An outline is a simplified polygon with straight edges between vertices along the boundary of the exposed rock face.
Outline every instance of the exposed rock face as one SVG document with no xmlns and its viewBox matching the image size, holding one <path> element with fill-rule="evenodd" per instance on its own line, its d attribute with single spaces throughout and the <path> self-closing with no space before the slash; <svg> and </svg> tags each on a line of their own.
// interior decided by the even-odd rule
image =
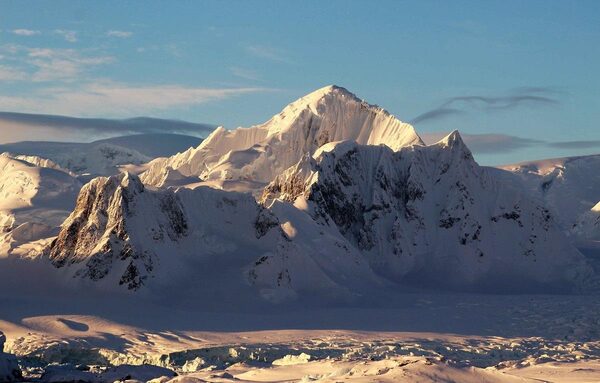
<svg viewBox="0 0 600 383">
<path fill-rule="evenodd" d="M 0 331 L 0 383 L 15 382 L 19 382 L 23 380 L 22 375 L 18 365 L 17 359 L 14 355 L 8 354 L 3 352 L 4 346 L 6 339 L 5 335 Z"/>
<path fill-rule="evenodd" d="M 78 275 L 95 280 L 103 279 L 118 262 L 121 272 L 119 283 L 125 285 L 130 289 L 138 289 L 153 270 L 156 256 L 150 243 L 139 243 L 130 230 L 144 230 L 147 237 L 156 242 L 168 240 L 175 242 L 187 234 L 187 221 L 179 201 L 173 192 L 155 193 L 147 192 L 137 177 L 126 173 L 119 176 L 96 178 L 82 188 L 73 212 L 64 223 L 58 236 L 50 245 L 49 256 L 53 264 L 58 267 L 68 264 L 85 262 L 85 267 L 78 271 Z M 152 207 L 153 211 L 139 210 L 138 205 L 145 208 Z"/>
<path fill-rule="evenodd" d="M 93 180 L 82 188 L 75 210 L 62 226 L 58 236 L 46 250 L 54 266 L 67 270 L 76 277 L 94 281 L 110 288 L 121 286 L 134 291 L 153 282 L 155 286 L 188 286 L 191 291 L 216 291 L 220 294 L 237 294 L 237 289 L 248 290 L 248 284 L 255 287 L 266 299 L 277 301 L 296 296 L 298 291 L 329 289 L 331 293 L 347 289 L 338 281 L 356 278 L 367 284 L 377 280 L 365 261 L 343 238 L 319 235 L 319 226 L 309 217 L 295 209 L 281 214 L 282 220 L 271 211 L 258 204 L 251 195 L 217 190 L 211 188 L 154 190 L 146 189 L 136 176 L 128 174 L 106 178 L 102 177 Z M 302 227 L 296 239 L 295 227 Z M 331 257 L 332 249 L 338 253 Z"/>
<path fill-rule="evenodd" d="M 169 185 L 169 178 L 166 173 L 176 171 L 185 177 L 194 176 L 204 180 L 250 180 L 259 184 L 271 182 L 275 176 L 296 163 L 306 154 L 310 154 L 326 143 L 343 140 L 353 140 L 363 144 L 375 145 L 384 144 L 395 150 L 408 145 L 423 145 L 422 141 L 410 125 L 402 122 L 378 106 L 368 104 L 343 88 L 335 86 L 328 86 L 303 97 L 287 106 L 283 111 L 262 125 L 228 131 L 219 127 L 197 147 L 168 158 L 155 160 L 147 171 L 143 173 L 141 178 L 144 183 L 156 186 Z"/>
<path fill-rule="evenodd" d="M 505 287 L 579 280 L 589 273 L 581 255 L 567 241 L 557 228 L 553 217 L 545 207 L 508 182 L 500 181 L 493 171 L 478 166 L 456 131 L 437 144 L 428 147 L 414 146 L 395 152 L 384 146 L 364 146 L 351 142 L 326 145 L 317 152 L 313 158 L 308 157 L 285 172 L 266 187 L 262 199 L 264 203 L 276 199 L 290 202 L 307 201 L 313 218 L 325 225 L 335 225 L 346 238 L 365 254 L 376 271 L 396 281 L 423 279 L 452 285 L 501 284 Z"/>
</svg>

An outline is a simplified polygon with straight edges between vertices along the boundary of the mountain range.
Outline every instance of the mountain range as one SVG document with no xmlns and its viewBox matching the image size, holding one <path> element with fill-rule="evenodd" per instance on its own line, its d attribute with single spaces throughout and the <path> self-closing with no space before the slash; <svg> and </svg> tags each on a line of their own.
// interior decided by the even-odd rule
<svg viewBox="0 0 600 383">
<path fill-rule="evenodd" d="M 283 302 L 301 299 L 352 300 L 382 291 L 410 288 L 458 289 L 487 292 L 580 291 L 596 287 L 595 268 L 576 246 L 582 238 L 597 239 L 597 209 L 590 210 L 600 199 L 595 156 L 537 162 L 494 168 L 479 166 L 456 130 L 434 145 L 425 145 L 413 127 L 375 105 L 369 104 L 343 88 L 330 85 L 296 100 L 264 124 L 228 131 L 220 126 L 197 146 L 185 147 L 192 139 L 177 137 L 168 144 L 171 155 L 150 159 L 163 153 L 159 143 L 169 138 L 121 138 L 73 147 L 15 144 L 2 157 L 1 180 L 19 180 L 0 186 L 7 202 L 0 207 L 4 215 L 3 256 L 37 260 L 75 286 L 157 297 L 173 290 L 190 297 L 200 295 L 225 302 L 258 299 L 269 302 Z"/>
</svg>

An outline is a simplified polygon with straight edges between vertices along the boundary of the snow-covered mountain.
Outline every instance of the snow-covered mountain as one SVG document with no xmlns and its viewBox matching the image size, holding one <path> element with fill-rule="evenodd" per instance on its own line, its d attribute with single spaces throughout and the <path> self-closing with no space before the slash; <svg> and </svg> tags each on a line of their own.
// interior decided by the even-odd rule
<svg viewBox="0 0 600 383">
<path fill-rule="evenodd" d="M 565 230 L 571 230 L 573 226 L 579 219 L 581 215 L 589 211 L 600 199 L 600 155 L 585 156 L 550 159 L 535 161 L 503 166 L 501 168 L 517 174 L 523 181 L 532 193 L 545 200 L 549 208 L 558 215 L 559 221 Z"/>
<path fill-rule="evenodd" d="M 385 146 L 367 146 L 348 141 L 324 145 L 312 157 L 308 156 L 279 176 L 266 188 L 262 198 L 266 204 L 273 199 L 291 202 L 307 211 L 315 220 L 325 226 L 335 226 L 358 249 L 363 253 L 376 272 L 395 281 L 410 281 L 425 285 L 480 286 L 495 289 L 518 289 L 531 285 L 579 280 L 590 272 L 581 254 L 570 244 L 555 223 L 554 217 L 542 203 L 532 198 L 512 180 L 510 174 L 498 174 L 498 170 L 479 167 L 456 131 L 435 145 L 403 147 L 396 152 Z"/>
<path fill-rule="evenodd" d="M 104 289 L 131 290 L 160 295 L 174 290 L 223 298 L 223 302 L 257 295 L 274 302 L 299 296 L 352 297 L 380 287 L 401 284 L 496 291 L 526 291 L 550 287 L 564 288 L 584 285 L 592 272 L 582 255 L 571 244 L 559 228 L 554 213 L 511 172 L 478 166 L 457 131 L 434 145 L 425 146 L 410 125 L 403 123 L 382 109 L 360 100 L 343 88 L 330 85 L 295 101 L 263 125 L 226 132 L 221 127 L 197 147 L 173 156 L 154 160 L 140 177 L 130 173 L 96 178 L 82 187 L 74 209 L 60 227 L 57 238 L 48 241 L 43 253 L 68 279 Z M 254 193 L 218 190 L 245 183 Z M 155 188 L 185 184 L 185 188 Z M 69 178 L 68 172 L 52 169 Z M 253 196 L 263 195 L 259 203 Z"/>
<path fill-rule="evenodd" d="M 98 282 L 109 289 L 121 286 L 135 290 L 147 285 L 152 290 L 161 290 L 161 285 L 180 289 L 185 287 L 195 293 L 226 295 L 247 294 L 248 285 L 255 286 L 263 297 L 270 300 L 278 300 L 308 291 L 333 295 L 346 294 L 378 280 L 357 251 L 342 238 L 319 226 L 306 215 L 294 209 L 282 213 L 283 221 L 258 204 L 251 195 L 202 187 L 196 189 L 158 190 L 147 189 L 135 175 L 125 173 L 117 176 L 96 178 L 82 188 L 74 211 L 64 223 L 58 236 L 46 250 L 54 266 L 66 269 L 67 274 Z"/>
<path fill-rule="evenodd" d="M 87 143 L 33 142 L 22 142 L 20 143 L 0 145 L 0 151 L 4 151 L 9 152 L 15 155 L 32 156 L 50 160 L 55 164 L 76 174 L 81 175 L 85 174 L 98 175 L 109 175 L 118 173 L 117 166 L 125 164 L 141 164 L 149 161 L 152 159 L 134 150 L 104 142 L 98 143 Z"/>
<path fill-rule="evenodd" d="M 249 182 L 251 189 L 263 185 L 273 180 L 275 176 L 296 163 L 306 154 L 311 154 L 326 143 L 343 140 L 353 140 L 362 144 L 375 145 L 384 144 L 395 150 L 408 145 L 423 145 L 422 141 L 410 125 L 402 122 L 380 107 L 366 103 L 345 89 L 337 86 L 327 86 L 305 96 L 292 103 L 268 121 L 260 125 L 228 131 L 221 127 L 217 129 L 198 146 L 166 159 L 156 159 L 140 179 L 146 184 L 157 186 L 168 186 L 170 178 L 193 177 L 202 180 L 222 183 L 227 182 L 237 185 L 236 181 Z"/>
<path fill-rule="evenodd" d="M 186 150 L 190 148 L 198 145 L 202 142 L 201 138 L 194 136 L 180 134 L 166 133 L 148 133 L 144 134 L 140 134 L 121 136 L 95 141 L 95 143 L 104 143 L 118 146 L 134 150 L 150 158 L 167 157 Z"/>
<path fill-rule="evenodd" d="M 2 153 L 0 157 L 0 257 L 6 256 L 22 245 L 26 247 L 28 243 L 54 235 L 54 228 L 58 227 L 67 216 L 73 207 L 76 196 L 81 186 L 80 182 L 72 175 L 46 160 L 35 157 L 13 157 L 7 153 Z"/>
<path fill-rule="evenodd" d="M 30 141 L 0 145 L 0 151 L 11 152 L 14 156 L 37 157 L 51 161 L 54 165 L 79 175 L 83 174 L 100 175 L 112 175 L 118 173 L 117 166 L 128 164 L 140 165 L 158 157 L 169 156 L 197 145 L 202 139 L 191 136 L 175 134 L 137 134 L 100 140 L 89 143 L 48 142 Z M 45 167 L 53 167 L 46 164 L 40 164 Z"/>
<path fill-rule="evenodd" d="M 383 279 L 398 283 L 465 288 L 479 287 L 498 291 L 531 289 L 543 286 L 563 286 L 583 283 L 591 272 L 582 255 L 566 240 L 546 208 L 510 182 L 502 182 L 511 174 L 478 166 L 456 131 L 436 145 L 407 147 L 395 152 L 385 145 L 363 145 L 348 141 L 327 144 L 280 175 L 264 190 L 263 201 L 269 208 L 262 207 L 248 194 L 222 191 L 206 187 L 157 190 L 147 189 L 135 175 L 127 174 L 93 180 L 82 189 L 75 209 L 48 250 L 49 256 L 55 266 L 67 269 L 68 274 L 100 282 L 109 289 L 121 285 L 134 290 L 146 286 L 180 286 L 183 280 L 194 287 L 194 280 L 211 280 L 210 286 L 225 286 L 229 292 L 241 291 L 248 283 L 257 287 L 263 297 L 278 301 L 301 293 L 348 292 L 363 286 L 385 285 Z"/>
</svg>

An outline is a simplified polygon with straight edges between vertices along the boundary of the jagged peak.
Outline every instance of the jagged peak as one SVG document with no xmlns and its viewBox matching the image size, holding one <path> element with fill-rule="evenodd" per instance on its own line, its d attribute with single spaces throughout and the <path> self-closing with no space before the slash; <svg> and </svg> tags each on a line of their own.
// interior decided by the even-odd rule
<svg viewBox="0 0 600 383">
<path fill-rule="evenodd" d="M 463 139 L 458 130 L 453 130 L 452 132 L 448 134 L 448 135 L 437 142 L 436 145 L 440 145 L 449 147 L 453 147 L 458 145 L 461 146 L 466 146 Z"/>
<path fill-rule="evenodd" d="M 454 130 L 449 134 L 445 137 L 433 145 L 441 148 L 445 148 L 449 149 L 451 153 L 458 153 L 461 158 L 469 159 L 473 159 L 472 153 L 464 141 L 458 130 Z"/>
<path fill-rule="evenodd" d="M 139 177 L 136 175 L 128 171 L 124 171 L 120 176 L 121 176 L 120 183 L 121 186 L 127 188 L 140 192 L 144 190 L 144 186 Z"/>
<path fill-rule="evenodd" d="M 356 95 L 345 88 L 337 85 L 332 84 L 318 89 L 310 93 L 302 98 L 321 98 L 327 95 L 333 95 L 349 97 L 358 100 L 360 100 Z"/>
</svg>

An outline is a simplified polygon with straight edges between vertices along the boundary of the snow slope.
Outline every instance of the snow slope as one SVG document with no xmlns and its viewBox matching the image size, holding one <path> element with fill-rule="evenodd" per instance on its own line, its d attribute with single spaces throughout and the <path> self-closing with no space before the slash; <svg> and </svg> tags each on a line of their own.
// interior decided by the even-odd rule
<svg viewBox="0 0 600 383">
<path fill-rule="evenodd" d="M 582 256 L 568 241 L 558 228 L 552 215 L 541 202 L 530 197 L 527 193 L 498 176 L 496 170 L 479 167 L 456 131 L 435 145 L 405 147 L 396 152 L 385 146 L 367 146 L 348 141 L 324 145 L 312 157 L 308 156 L 279 176 L 266 188 L 262 198 L 266 204 L 273 199 L 290 202 L 304 209 L 318 222 L 326 226 L 335 226 L 358 249 L 366 256 L 375 271 L 395 281 L 410 281 L 418 284 L 440 286 L 477 286 L 498 291 L 527 289 L 533 286 L 565 282 L 581 282 L 591 273 Z"/>
<path fill-rule="evenodd" d="M 39 252 L 39 248 L 28 244 L 55 234 L 54 230 L 69 214 L 74 205 L 75 199 L 81 185 L 75 177 L 67 172 L 57 169 L 55 165 L 45 160 L 34 157 L 14 157 L 4 152 L 0 157 L 0 257 L 5 257 L 21 246 L 25 246 L 21 250 L 29 249 L 34 252 Z M 36 166 L 35 164 L 50 165 L 51 167 Z M 18 158 L 26 158 L 29 162 Z"/>
<path fill-rule="evenodd" d="M 580 216 L 592 208 L 600 199 L 600 155 L 590 155 L 588 156 L 560 158 L 535 161 L 503 166 L 501 168 L 517 174 L 524 182 L 531 192 L 544 199 L 551 210 L 556 213 L 562 226 L 566 230 L 570 230 L 578 220 Z"/>
<path fill-rule="evenodd" d="M 34 141 L 20 142 L 0 145 L 0 151 L 12 152 L 16 156 L 22 156 L 26 161 L 28 157 L 40 157 L 55 164 L 52 166 L 47 163 L 39 165 L 43 167 L 61 167 L 77 174 L 110 175 L 118 173 L 117 166 L 127 164 L 141 165 L 157 157 L 169 156 L 187 149 L 198 144 L 202 139 L 192 136 L 173 134 L 157 134 L 139 134 L 109 138 L 88 143 L 44 142 Z"/>
<path fill-rule="evenodd" d="M 201 143 L 202 139 L 198 137 L 194 136 L 180 134 L 166 133 L 148 133 L 146 134 L 140 134 L 121 136 L 95 141 L 95 143 L 104 143 L 118 146 L 134 150 L 149 158 L 166 157 L 182 152 Z"/>
<path fill-rule="evenodd" d="M 152 162 L 148 170 L 142 174 L 142 181 L 147 184 L 157 186 L 168 186 L 167 173 L 175 171 L 186 177 L 193 176 L 206 181 L 223 180 L 250 180 L 260 184 L 268 183 L 278 174 L 299 161 L 304 154 L 313 152 L 325 143 L 342 140 L 354 140 L 363 144 L 375 145 L 384 144 L 395 150 L 408 145 L 423 145 L 422 141 L 410 125 L 402 122 L 378 106 L 368 104 L 343 88 L 335 86 L 327 86 L 303 97 L 287 106 L 280 113 L 261 125 L 227 131 L 223 127 L 218 128 L 197 147 L 166 159 L 158 159 Z"/>
<path fill-rule="evenodd" d="M 582 214 L 572 228 L 570 232 L 580 241 L 585 241 L 600 242 L 600 201 L 590 210 Z"/>
<path fill-rule="evenodd" d="M 87 144 L 77 143 L 42 142 L 21 142 L 23 143 L 8 144 L 0 145 L 0 150 L 9 152 L 18 155 L 40 157 L 51 161 L 61 167 L 79 175 L 85 174 L 104 175 L 114 174 L 118 172 L 117 166 L 123 164 L 141 164 L 152 159 L 134 150 L 108 143 L 91 143 Z"/>
</svg>

